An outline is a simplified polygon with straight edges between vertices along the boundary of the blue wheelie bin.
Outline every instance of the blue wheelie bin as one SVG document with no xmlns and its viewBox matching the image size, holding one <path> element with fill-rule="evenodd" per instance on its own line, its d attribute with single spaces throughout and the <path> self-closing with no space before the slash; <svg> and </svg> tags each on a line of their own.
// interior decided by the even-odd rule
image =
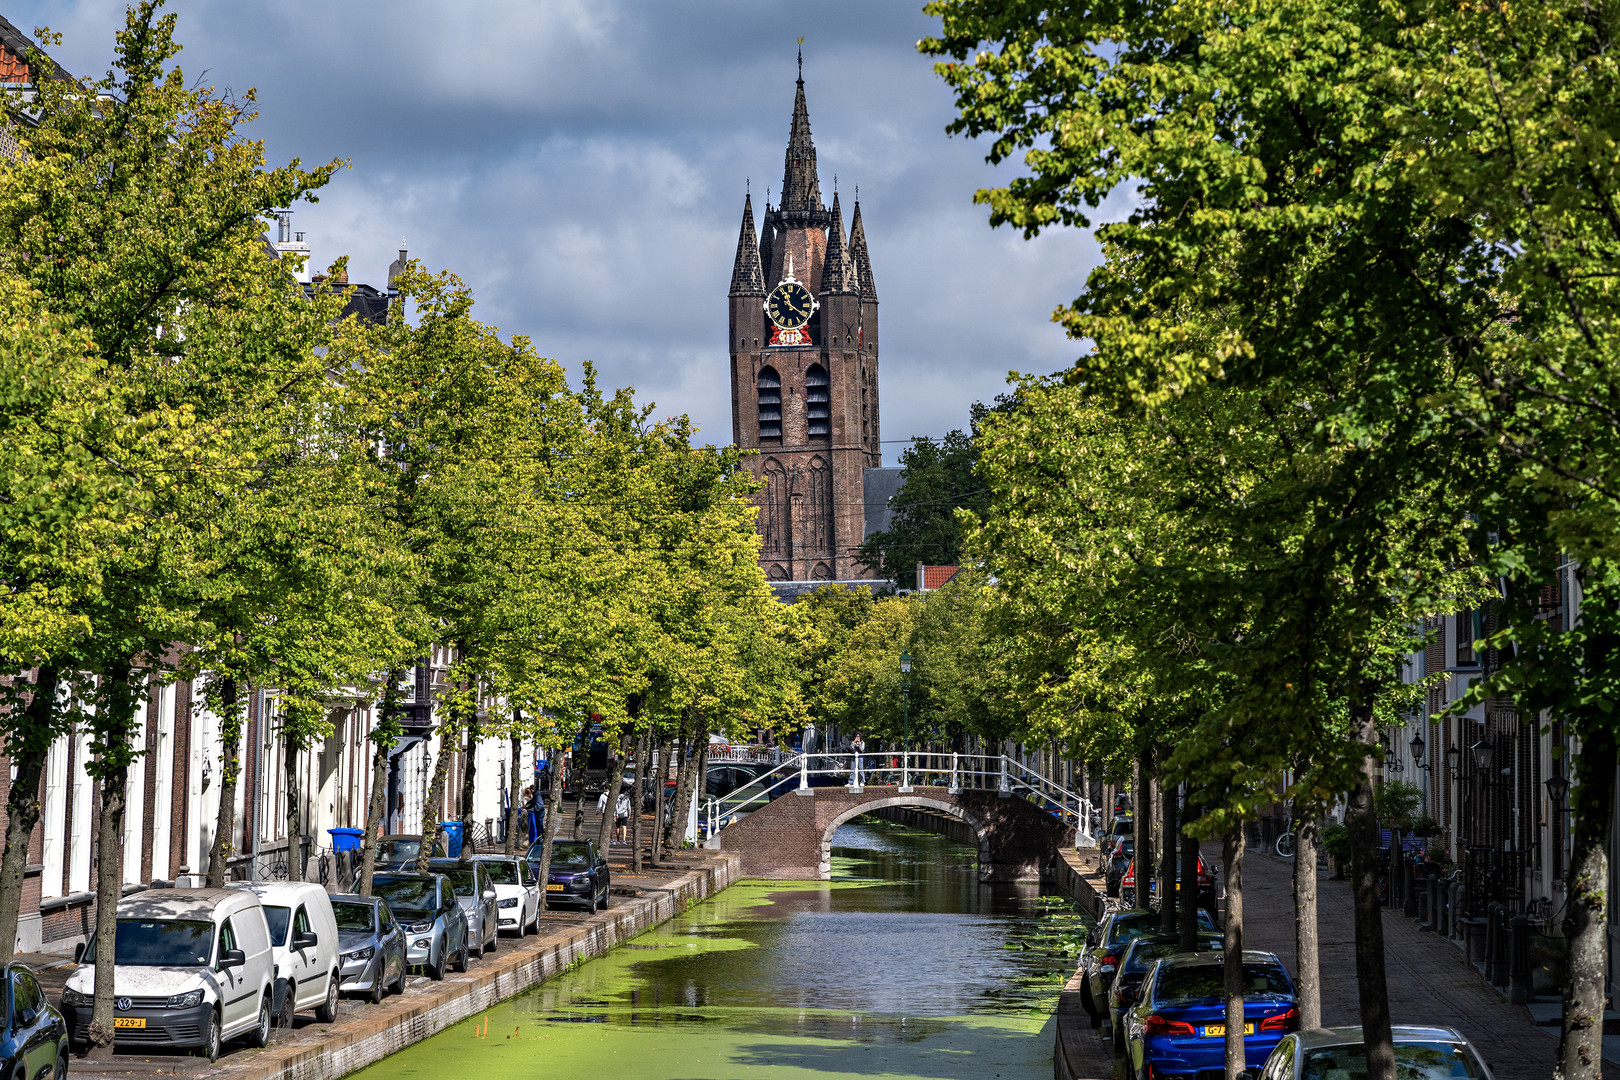
<svg viewBox="0 0 1620 1080">
<path fill-rule="evenodd" d="M 460 820 L 440 822 L 445 833 L 447 856 L 458 859 L 461 853 L 464 841 L 463 824 Z"/>
</svg>

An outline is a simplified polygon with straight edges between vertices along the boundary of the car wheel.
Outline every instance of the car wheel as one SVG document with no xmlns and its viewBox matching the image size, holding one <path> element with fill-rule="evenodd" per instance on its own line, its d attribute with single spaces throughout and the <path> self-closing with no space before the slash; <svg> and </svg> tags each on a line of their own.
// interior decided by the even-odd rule
<svg viewBox="0 0 1620 1080">
<path fill-rule="evenodd" d="M 338 998 L 338 979 L 336 971 L 329 974 L 327 992 L 324 1002 L 315 1010 L 315 1015 L 318 1022 L 329 1024 L 334 1022 L 337 1018 Z"/>
<path fill-rule="evenodd" d="M 1084 1010 L 1090 1016 L 1096 1016 L 1096 1007 L 1092 999 L 1089 984 L 1089 977 L 1082 980 L 1081 997 L 1081 1002 Z"/>
<path fill-rule="evenodd" d="M 205 1033 L 205 1041 L 201 1049 L 202 1055 L 210 1062 L 217 1062 L 220 1053 L 221 1041 L 221 1022 L 219 1012 L 215 1010 L 210 1012 L 207 1029 Z"/>
<path fill-rule="evenodd" d="M 442 950 L 436 963 L 429 965 L 427 973 L 429 978 L 434 981 L 440 981 L 444 978 L 445 970 L 445 957 Z"/>
<path fill-rule="evenodd" d="M 295 984 L 288 982 L 286 987 L 280 1009 L 274 1020 L 275 1025 L 284 1028 L 290 1029 L 293 1024 L 295 992 Z"/>
<path fill-rule="evenodd" d="M 483 952 L 491 952 L 496 950 L 498 946 L 498 926 L 495 931 L 489 934 L 483 944 Z"/>
<path fill-rule="evenodd" d="M 1122 1024 L 1114 1024 L 1113 1038 L 1114 1050 L 1116 1054 L 1122 1054 L 1125 1049 L 1125 1042 Z"/>
<path fill-rule="evenodd" d="M 53 1080 L 62 1080 L 67 1075 L 69 1066 L 69 1052 L 65 1043 L 59 1050 L 54 1077 Z"/>
<path fill-rule="evenodd" d="M 390 989 L 397 994 L 402 994 L 405 992 L 407 979 L 407 966 L 402 960 L 399 974 L 395 982 L 391 985 Z"/>
<path fill-rule="evenodd" d="M 271 995 L 268 991 L 261 999 L 261 1006 L 258 1021 L 249 1038 L 249 1045 L 256 1048 L 265 1048 L 269 1043 L 272 1024 L 272 1004 Z"/>
<path fill-rule="evenodd" d="M 382 977 L 382 970 L 380 967 L 371 990 L 365 997 L 371 1005 L 378 1005 L 382 1003 L 386 992 Z"/>
</svg>

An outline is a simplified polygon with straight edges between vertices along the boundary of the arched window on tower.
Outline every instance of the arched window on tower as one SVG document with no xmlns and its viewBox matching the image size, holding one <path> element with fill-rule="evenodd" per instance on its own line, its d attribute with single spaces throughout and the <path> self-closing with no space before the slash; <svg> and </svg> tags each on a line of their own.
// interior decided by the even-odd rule
<svg viewBox="0 0 1620 1080">
<path fill-rule="evenodd" d="M 805 377 L 807 433 L 811 438 L 830 439 L 830 381 L 827 369 L 816 363 L 808 369 Z"/>
<path fill-rule="evenodd" d="M 781 379 L 774 367 L 766 366 L 760 370 L 757 382 L 758 431 L 760 442 L 780 444 L 782 436 L 782 406 Z"/>
</svg>

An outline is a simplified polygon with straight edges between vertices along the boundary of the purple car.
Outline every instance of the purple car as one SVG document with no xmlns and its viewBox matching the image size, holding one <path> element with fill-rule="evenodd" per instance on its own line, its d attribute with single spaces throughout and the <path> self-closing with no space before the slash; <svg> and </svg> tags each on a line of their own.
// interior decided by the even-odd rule
<svg viewBox="0 0 1620 1080">
<path fill-rule="evenodd" d="M 609 900 L 610 880 L 609 866 L 592 841 L 554 840 L 546 890 L 547 908 L 573 904 L 588 910 L 607 909 Z M 537 842 L 527 851 L 526 859 L 538 870 L 543 842 Z"/>
</svg>

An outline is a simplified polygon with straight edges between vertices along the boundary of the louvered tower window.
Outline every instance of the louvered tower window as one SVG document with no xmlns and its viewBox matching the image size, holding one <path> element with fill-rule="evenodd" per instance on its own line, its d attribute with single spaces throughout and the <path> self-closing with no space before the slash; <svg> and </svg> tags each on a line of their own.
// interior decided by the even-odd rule
<svg viewBox="0 0 1620 1080">
<path fill-rule="evenodd" d="M 782 435 L 781 380 L 775 369 L 767 366 L 760 371 L 757 382 L 758 418 L 759 438 L 761 442 L 780 444 Z"/>
<path fill-rule="evenodd" d="M 830 379 L 825 368 L 818 364 L 811 366 L 806 373 L 806 402 L 807 434 L 813 438 L 830 438 Z"/>
</svg>

